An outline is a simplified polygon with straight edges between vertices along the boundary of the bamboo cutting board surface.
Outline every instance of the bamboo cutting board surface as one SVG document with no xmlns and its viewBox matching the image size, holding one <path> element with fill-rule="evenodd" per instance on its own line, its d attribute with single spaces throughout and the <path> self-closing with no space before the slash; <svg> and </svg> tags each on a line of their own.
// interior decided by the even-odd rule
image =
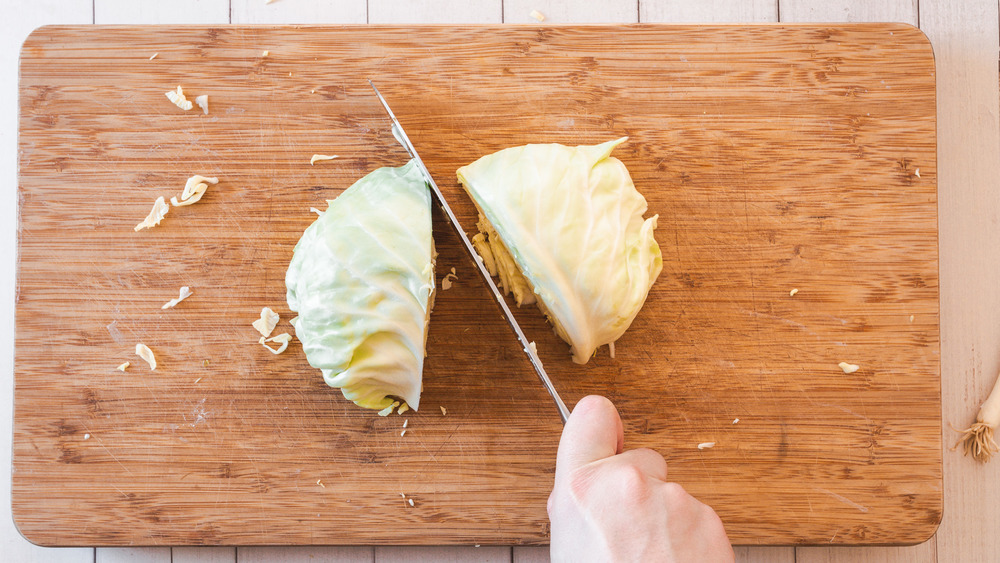
<svg viewBox="0 0 1000 563">
<path fill-rule="evenodd" d="M 930 44 L 917 29 L 899 23 L 858 25 L 486 27 L 47 27 L 34 32 L 22 49 L 20 83 L 19 248 L 16 320 L 13 512 L 22 534 L 43 545 L 547 543 L 546 506 L 561 425 L 553 406 L 447 225 L 435 210 L 438 278 L 456 267 L 458 281 L 438 295 L 431 322 L 420 411 L 382 418 L 347 402 L 309 367 L 296 341 L 279 357 L 260 347 L 251 323 L 267 305 L 283 316 L 276 332 L 290 331 L 283 278 L 295 242 L 323 203 L 378 166 L 399 166 L 407 160 L 366 81 L 371 76 L 388 99 L 467 229 L 474 228 L 475 210 L 455 180 L 455 169 L 500 148 L 532 142 L 595 143 L 625 135 L 631 139 L 616 150 L 655 214 L 665 266 L 645 306 L 610 358 L 606 348 L 579 367 L 533 306 L 515 312 L 569 405 L 590 392 L 610 396 L 623 414 L 627 447 L 652 447 L 667 458 L 671 477 L 719 512 L 735 544 L 917 543 L 931 536 L 942 514 L 934 63 Z M 201 203 L 172 210 L 156 229 L 132 232 L 157 197 L 179 194 L 188 175 L 218 176 Z M 180 111 L 163 94 L 179 84 L 189 96 L 209 95 L 210 112 Z M 137 342 L 148 344 L 160 364 L 154 372 L 132 353 Z M 160 310 L 186 284 L 195 294 L 174 309 Z M 316 153 L 341 155 L 335 161 L 308 164 Z M 837 366 L 843 360 L 861 367 L 849 375 Z"/>
</svg>

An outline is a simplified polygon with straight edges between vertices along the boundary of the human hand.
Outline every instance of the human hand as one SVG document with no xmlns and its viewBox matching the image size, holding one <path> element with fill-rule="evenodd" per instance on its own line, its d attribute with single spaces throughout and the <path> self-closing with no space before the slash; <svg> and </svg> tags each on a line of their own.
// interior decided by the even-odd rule
<svg viewBox="0 0 1000 563">
<path fill-rule="evenodd" d="M 558 449 L 554 487 L 547 504 L 551 527 L 551 558 L 553 562 L 618 561 L 657 561 L 681 563 L 694 562 L 734 562 L 734 553 L 721 521 L 713 509 L 694 498 L 678 484 L 666 481 L 667 467 L 664 458 L 653 450 L 644 448 L 624 451 L 622 422 L 614 405 L 603 396 L 587 396 L 577 404 L 565 426 Z"/>
</svg>

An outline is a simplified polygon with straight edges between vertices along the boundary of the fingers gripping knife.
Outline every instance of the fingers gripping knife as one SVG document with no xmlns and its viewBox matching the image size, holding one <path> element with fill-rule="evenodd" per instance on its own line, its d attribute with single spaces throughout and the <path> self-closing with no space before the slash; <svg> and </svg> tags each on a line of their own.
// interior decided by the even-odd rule
<svg viewBox="0 0 1000 563">
<path fill-rule="evenodd" d="M 402 128 L 389 106 L 374 84 L 369 80 L 375 93 L 391 120 L 393 135 L 406 150 L 424 176 L 447 219 L 459 236 L 467 252 L 472 259 L 500 307 L 509 325 L 513 330 L 542 383 L 553 399 L 559 412 L 561 419 L 565 423 L 569 415 L 569 411 L 547 375 L 533 345 L 528 341 L 495 283 L 459 222 Z"/>
</svg>

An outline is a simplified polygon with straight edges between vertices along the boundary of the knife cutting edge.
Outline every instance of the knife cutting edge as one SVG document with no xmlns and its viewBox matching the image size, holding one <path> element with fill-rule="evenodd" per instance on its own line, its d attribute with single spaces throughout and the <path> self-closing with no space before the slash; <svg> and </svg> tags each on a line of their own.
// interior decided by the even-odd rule
<svg viewBox="0 0 1000 563">
<path fill-rule="evenodd" d="M 373 82 L 369 79 L 369 83 L 392 122 L 391 132 L 408 153 L 424 176 L 447 219 L 459 236 L 467 252 L 472 259 L 500 307 L 509 325 L 513 330 L 543 385 L 553 399 L 559 412 L 561 420 L 565 423 L 569 415 L 569 411 L 544 369 L 535 349 L 534 344 L 528 341 L 496 284 L 449 205 L 413 146 L 398 120 Z"/>
</svg>

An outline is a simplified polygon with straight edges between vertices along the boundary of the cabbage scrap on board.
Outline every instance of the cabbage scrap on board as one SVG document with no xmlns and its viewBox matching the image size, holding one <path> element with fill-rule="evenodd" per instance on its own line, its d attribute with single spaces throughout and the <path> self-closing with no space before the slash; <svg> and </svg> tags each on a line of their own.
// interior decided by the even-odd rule
<svg viewBox="0 0 1000 563">
<path fill-rule="evenodd" d="M 636 189 L 624 164 L 609 154 L 627 137 L 597 145 L 571 147 L 555 144 L 533 144 L 505 149 L 486 156 L 456 171 L 458 178 L 479 209 L 478 233 L 472 240 L 490 274 L 499 276 L 501 289 L 514 296 L 517 305 L 536 303 L 553 325 L 557 334 L 570 345 L 573 362 L 585 364 L 603 344 L 612 347 L 634 320 L 662 268 L 661 253 L 653 235 L 658 216 L 643 219 L 648 203 Z"/>
<path fill-rule="evenodd" d="M 382 410 L 401 399 L 415 410 L 419 407 L 428 320 L 434 296 L 434 254 L 431 230 L 431 195 L 421 173 L 413 161 L 401 167 L 376 169 L 329 202 L 327 210 L 307 228 L 296 245 L 286 276 L 287 303 L 298 315 L 293 325 L 311 366 L 320 369 L 327 385 L 340 389 L 346 398 L 364 408 Z"/>
</svg>

